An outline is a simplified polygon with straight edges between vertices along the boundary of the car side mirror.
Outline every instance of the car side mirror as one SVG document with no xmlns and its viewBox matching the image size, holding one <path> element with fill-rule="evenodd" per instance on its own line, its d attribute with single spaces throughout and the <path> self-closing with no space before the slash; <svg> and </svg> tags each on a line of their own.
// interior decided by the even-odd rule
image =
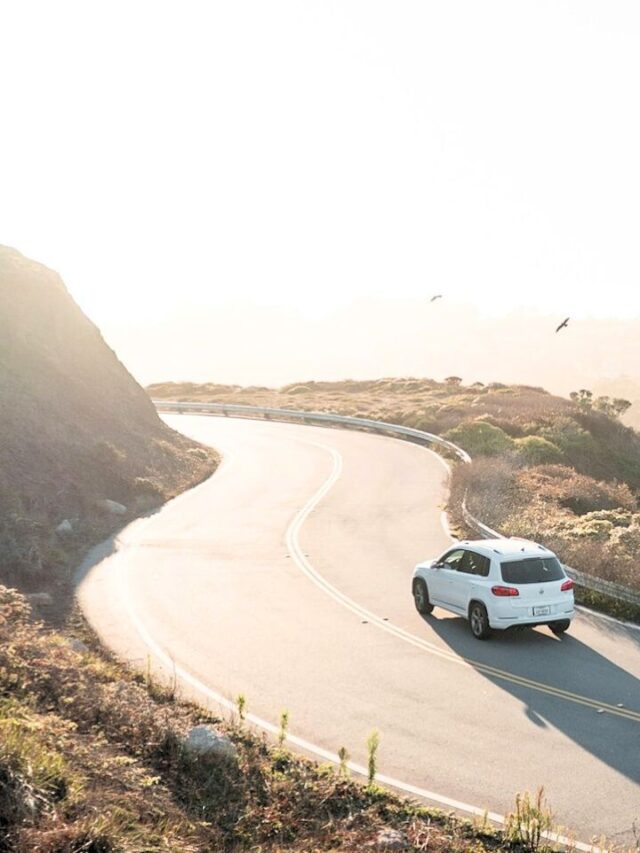
<svg viewBox="0 0 640 853">
<path fill-rule="evenodd" d="M 437 562 L 434 562 L 432 567 L 438 569 L 442 568 L 445 566 L 444 562 L 440 561 L 435 561 Z"/>
</svg>

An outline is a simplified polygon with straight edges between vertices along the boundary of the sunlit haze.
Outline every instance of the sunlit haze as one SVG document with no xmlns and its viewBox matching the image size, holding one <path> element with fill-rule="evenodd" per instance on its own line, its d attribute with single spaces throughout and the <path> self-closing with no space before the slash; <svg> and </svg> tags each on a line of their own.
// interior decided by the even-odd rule
<svg viewBox="0 0 640 853">
<path fill-rule="evenodd" d="M 401 299 L 414 306 L 439 293 L 448 304 L 495 317 L 522 309 L 560 318 L 640 318 L 640 113 L 636 107 L 640 71 L 640 8 L 635 2 L 447 2 L 283 2 L 37 2 L 10 0 L 1 9 L 0 241 L 60 271 L 71 292 L 141 379 L 199 378 L 274 381 L 340 371 L 340 366 L 296 361 L 295 351 L 282 352 L 270 373 L 264 366 L 271 338 L 257 320 L 252 333 L 228 325 L 243 312 L 286 312 L 315 323 L 332 316 L 368 317 L 356 306 Z M 225 317 L 224 338 L 244 337 L 242 371 L 220 361 L 198 362 L 198 353 L 216 333 L 215 317 Z M 384 358 L 377 356 L 349 373 L 410 372 L 411 362 Z M 201 317 L 201 327 L 173 326 L 173 318 Z M 154 327 L 172 335 L 172 363 Z M 626 360 L 607 369 L 612 376 L 631 369 Z M 415 370 L 429 373 L 429 361 L 421 358 Z M 496 350 L 496 374 L 503 368 Z"/>
</svg>

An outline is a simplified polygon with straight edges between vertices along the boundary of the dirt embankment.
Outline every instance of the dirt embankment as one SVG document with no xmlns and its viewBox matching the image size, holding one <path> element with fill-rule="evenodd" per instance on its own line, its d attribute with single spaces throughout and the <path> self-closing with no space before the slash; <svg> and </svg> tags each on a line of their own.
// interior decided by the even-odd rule
<svg viewBox="0 0 640 853">
<path fill-rule="evenodd" d="M 105 343 L 97 327 L 81 312 L 56 273 L 10 249 L 0 246 L 0 582 L 31 592 L 47 592 L 53 596 L 54 606 L 46 612 L 64 616 L 69 599 L 71 570 L 87 547 L 108 535 L 129 519 L 148 510 L 215 471 L 216 455 L 168 428 L 158 417 L 150 399 Z"/>
</svg>

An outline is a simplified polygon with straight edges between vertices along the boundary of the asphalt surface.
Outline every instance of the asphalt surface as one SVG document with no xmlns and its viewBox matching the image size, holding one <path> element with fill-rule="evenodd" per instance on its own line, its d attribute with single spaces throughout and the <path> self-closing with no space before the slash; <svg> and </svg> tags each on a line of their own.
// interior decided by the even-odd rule
<svg viewBox="0 0 640 853">
<path fill-rule="evenodd" d="M 416 445 L 371 434 L 240 419 L 166 415 L 169 425 L 222 451 L 224 464 L 210 480 L 133 525 L 94 552 L 84 565 L 78 591 L 81 606 L 100 636 L 121 658 L 174 672 L 184 692 L 212 705 L 245 694 L 250 713 L 276 727 L 282 710 L 287 709 L 295 744 L 334 755 L 344 745 L 355 763 L 366 766 L 366 739 L 373 728 L 380 730 L 379 773 L 438 800 L 443 807 L 468 805 L 503 815 L 512 809 L 516 792 L 544 787 L 557 821 L 584 841 L 603 834 L 617 843 L 634 843 L 633 822 L 640 828 L 640 630 L 583 611 L 563 638 L 557 638 L 545 627 L 517 634 L 498 634 L 485 644 L 474 640 L 465 621 L 437 609 L 425 619 L 415 611 L 409 587 L 415 563 L 438 555 L 451 541 L 442 520 L 447 471 L 435 454 Z"/>
</svg>

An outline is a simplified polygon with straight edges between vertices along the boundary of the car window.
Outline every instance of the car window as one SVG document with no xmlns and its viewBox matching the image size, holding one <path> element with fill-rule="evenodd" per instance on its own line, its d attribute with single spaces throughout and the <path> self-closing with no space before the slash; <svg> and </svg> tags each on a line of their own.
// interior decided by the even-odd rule
<svg viewBox="0 0 640 853">
<path fill-rule="evenodd" d="M 457 571 L 460 562 L 463 558 L 466 552 L 462 549 L 455 549 L 444 556 L 441 560 L 447 567 Z"/>
<path fill-rule="evenodd" d="M 475 552 L 469 551 L 469 560 L 470 570 L 473 574 L 484 577 L 488 576 L 490 567 L 490 559 Z"/>
<path fill-rule="evenodd" d="M 525 584 L 555 581 L 563 579 L 565 575 L 560 562 L 556 557 L 535 557 L 518 560 L 502 562 L 501 566 L 502 578 L 506 583 Z"/>
<path fill-rule="evenodd" d="M 457 565 L 457 570 L 463 573 L 486 577 L 489 573 L 490 564 L 490 560 L 486 557 L 470 550 L 465 550 L 463 556 Z"/>
<path fill-rule="evenodd" d="M 462 557 L 458 563 L 456 567 L 457 571 L 467 574 L 474 574 L 473 565 L 473 556 L 472 552 L 464 550 Z"/>
</svg>

